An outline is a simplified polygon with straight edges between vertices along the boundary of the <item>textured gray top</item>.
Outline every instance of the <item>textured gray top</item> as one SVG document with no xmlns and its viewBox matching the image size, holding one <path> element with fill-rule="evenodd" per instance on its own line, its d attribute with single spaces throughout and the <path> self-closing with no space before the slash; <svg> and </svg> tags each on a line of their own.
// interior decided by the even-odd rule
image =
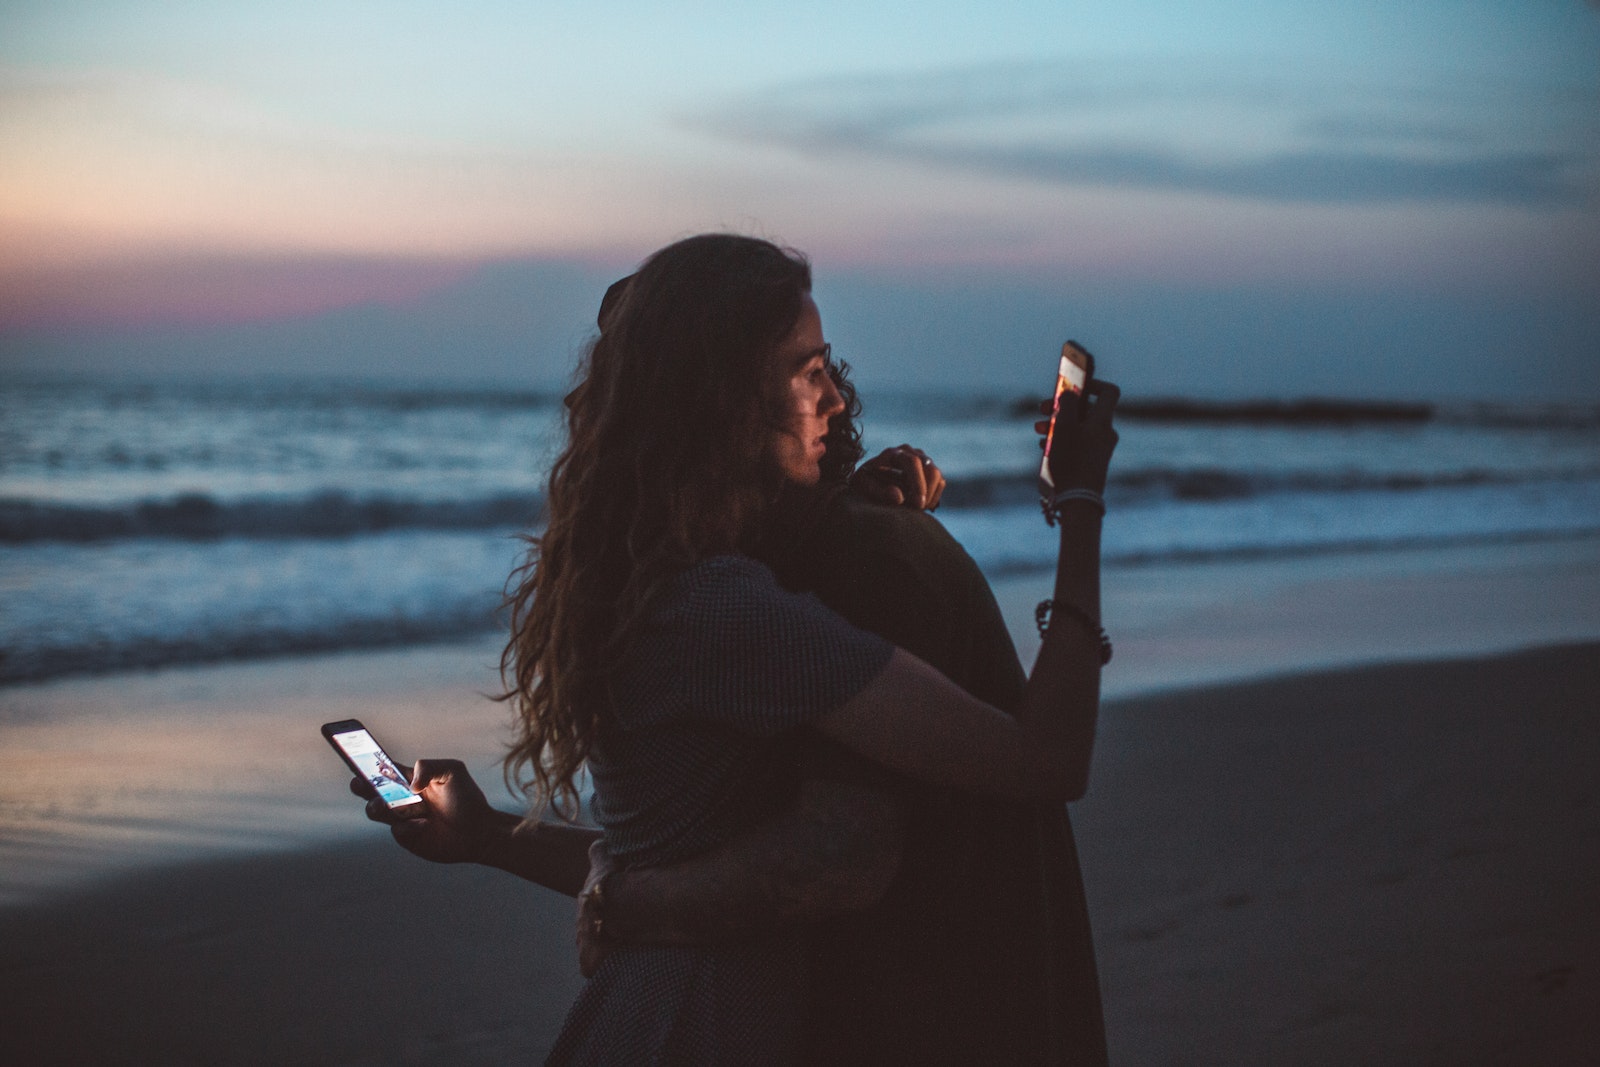
<svg viewBox="0 0 1600 1067">
<path fill-rule="evenodd" d="M 622 865 L 654 865 L 697 854 L 768 818 L 788 798 L 792 777 L 779 773 L 787 734 L 845 703 L 883 669 L 893 649 L 887 642 L 847 623 L 810 596 L 786 592 L 764 565 L 744 557 L 720 556 L 701 561 L 674 581 L 648 616 L 611 679 L 612 718 L 590 755 L 595 815 L 615 856 Z M 797 931 L 782 931 L 757 940 L 706 949 L 634 947 L 612 952 L 574 1005 L 548 1062 L 555 1064 L 782 1064 L 796 1056 L 805 984 L 805 953 Z"/>
</svg>

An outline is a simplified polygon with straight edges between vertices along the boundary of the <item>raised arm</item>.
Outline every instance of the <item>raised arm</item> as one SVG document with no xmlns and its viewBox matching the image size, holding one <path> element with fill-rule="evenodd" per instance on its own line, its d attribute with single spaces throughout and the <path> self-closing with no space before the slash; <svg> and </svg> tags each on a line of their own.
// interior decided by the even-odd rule
<svg viewBox="0 0 1600 1067">
<path fill-rule="evenodd" d="M 1058 605 L 1014 718 L 974 698 L 916 657 L 898 650 L 882 673 L 847 704 L 821 719 L 818 727 L 851 749 L 905 774 L 972 792 L 1072 800 L 1081 796 L 1086 787 L 1099 701 L 1100 647 L 1098 633 L 1077 616 L 1100 619 L 1099 557 L 1102 510 L 1090 499 L 1073 499 L 1059 507 L 1059 551 L 1053 598 Z M 1092 383 L 1093 401 L 1084 422 L 1071 428 L 1053 466 L 1056 486 L 1104 492 L 1107 466 L 1118 439 L 1111 420 L 1119 393 L 1113 384 Z"/>
</svg>

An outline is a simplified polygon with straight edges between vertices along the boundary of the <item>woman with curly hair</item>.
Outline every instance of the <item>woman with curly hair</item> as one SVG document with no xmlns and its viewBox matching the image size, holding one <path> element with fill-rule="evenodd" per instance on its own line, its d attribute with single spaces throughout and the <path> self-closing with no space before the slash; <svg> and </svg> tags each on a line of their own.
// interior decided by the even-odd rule
<svg viewBox="0 0 1600 1067">
<path fill-rule="evenodd" d="M 1018 706 L 1008 715 L 954 684 L 923 661 L 782 586 L 761 559 L 794 521 L 812 486 L 840 480 L 857 459 L 853 394 L 825 341 L 805 259 L 763 240 L 712 233 L 668 245 L 607 295 L 597 336 L 567 402 L 568 443 L 552 469 L 545 531 L 534 538 L 512 597 L 512 635 L 501 663 L 518 727 L 506 774 L 531 797 L 533 814 L 522 821 L 492 810 L 458 761 L 420 761 L 411 780 L 429 802 L 424 816 L 394 825 L 396 840 L 425 859 L 490 864 L 569 894 L 585 883 L 590 831 L 534 821 L 546 806 L 570 817 L 578 809 L 580 772 L 587 771 L 609 862 L 624 870 L 653 870 L 716 854 L 738 835 L 776 819 L 797 795 L 797 732 L 808 731 L 904 775 L 980 795 L 1067 800 L 1083 794 L 1098 704 L 1099 668 L 1108 649 L 1098 625 L 1100 496 L 1116 436 L 1111 424 L 1117 389 L 1101 382 L 1085 419 L 1058 427 L 1052 464 L 1061 541 L 1054 595 L 1061 622 L 1050 626 Z M 792 922 L 730 937 L 611 943 L 585 966 L 592 973 L 549 1057 L 554 1064 L 784 1064 L 802 1056 L 806 969 L 804 927 Z M 603 877 L 584 892 L 590 946 L 601 942 Z M 868 905 L 887 883 L 874 873 L 846 906 Z"/>
<path fill-rule="evenodd" d="M 1093 732 L 1102 649 L 1097 631 L 1099 492 L 1116 438 L 1110 424 L 1116 390 L 1105 384 L 1055 469 L 1056 485 L 1077 490 L 1058 506 L 1063 543 L 1055 590 L 1065 618 L 1050 628 L 1015 718 L 980 702 L 914 657 L 843 621 L 810 597 L 788 593 L 752 554 L 785 486 L 810 486 L 822 480 L 831 422 L 843 409 L 804 259 L 762 240 L 704 234 L 653 254 L 610 306 L 567 405 L 568 444 L 551 471 L 547 529 L 535 539 L 513 599 L 513 635 L 504 660 L 519 728 L 507 768 L 537 803 L 575 812 L 580 770 L 587 767 L 594 788 L 593 812 L 616 864 L 653 867 L 703 852 L 775 814 L 786 796 L 781 739 L 796 729 L 811 728 L 894 770 L 976 793 L 1065 799 L 1079 794 Z M 607 956 L 580 997 L 550 1057 L 553 1063 L 782 1063 L 796 1056 L 805 967 L 799 932 L 792 928 L 712 946 L 623 945 Z"/>
</svg>

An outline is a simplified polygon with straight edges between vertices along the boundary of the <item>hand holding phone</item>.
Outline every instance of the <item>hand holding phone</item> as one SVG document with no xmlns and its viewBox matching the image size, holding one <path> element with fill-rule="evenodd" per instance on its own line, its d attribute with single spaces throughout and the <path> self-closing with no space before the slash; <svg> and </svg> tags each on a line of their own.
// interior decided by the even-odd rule
<svg viewBox="0 0 1600 1067">
<path fill-rule="evenodd" d="M 390 813 L 409 816 L 422 813 L 425 809 L 423 798 L 411 789 L 409 782 L 392 758 L 385 752 L 360 721 L 352 719 L 324 724 L 321 729 L 323 735 L 358 777 L 368 782 Z"/>
<path fill-rule="evenodd" d="M 392 808 L 366 773 L 357 769 L 349 790 L 366 803 L 366 816 L 371 820 L 388 826 L 397 843 L 422 859 L 438 863 L 487 862 L 491 849 L 521 821 L 518 817 L 493 808 L 465 765 L 456 759 L 419 759 L 410 771 L 415 794 L 422 803 L 404 803 Z M 351 723 L 347 721 L 324 727 L 325 736 Z M 403 778 L 408 769 L 390 759 Z M 393 781 L 384 773 L 385 782 Z"/>
</svg>

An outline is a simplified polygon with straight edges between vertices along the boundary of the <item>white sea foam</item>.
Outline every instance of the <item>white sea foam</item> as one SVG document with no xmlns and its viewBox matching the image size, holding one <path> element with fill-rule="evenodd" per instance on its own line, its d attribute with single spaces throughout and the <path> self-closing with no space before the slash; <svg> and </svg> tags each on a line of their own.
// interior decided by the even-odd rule
<svg viewBox="0 0 1600 1067">
<path fill-rule="evenodd" d="M 515 530 L 540 508 L 542 481 L 559 438 L 559 402 L 551 396 L 298 385 L 137 387 L 59 383 L 0 387 L 0 681 L 191 661 L 433 641 L 494 628 L 499 592 L 518 555 Z M 1123 422 L 1105 537 L 1107 565 L 1406 548 L 1572 536 L 1600 530 L 1600 421 L 1587 412 L 1465 412 L 1412 423 Z M 953 482 L 940 518 L 990 574 L 1049 567 L 1054 549 L 1033 500 L 1034 442 L 1028 419 L 1004 398 L 888 397 L 868 406 L 864 425 L 870 450 L 911 440 L 932 454 Z"/>
</svg>

